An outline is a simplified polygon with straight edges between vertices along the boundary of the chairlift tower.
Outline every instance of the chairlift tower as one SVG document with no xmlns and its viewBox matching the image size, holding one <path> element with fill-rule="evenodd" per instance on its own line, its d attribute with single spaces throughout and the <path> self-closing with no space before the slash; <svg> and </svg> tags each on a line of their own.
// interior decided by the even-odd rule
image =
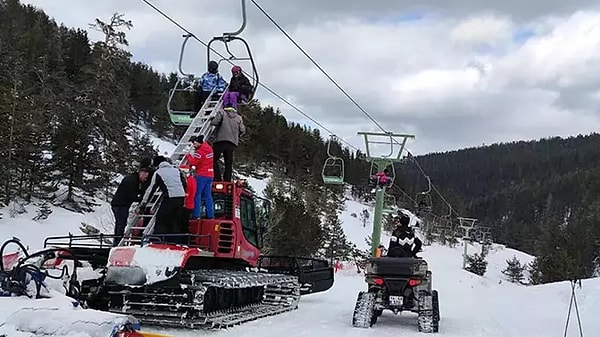
<svg viewBox="0 0 600 337">
<path fill-rule="evenodd" d="M 389 178 L 393 184 L 395 177 L 395 171 L 394 164 L 402 161 L 402 153 L 408 139 L 414 139 L 416 136 L 409 134 L 398 134 L 390 132 L 379 133 L 375 132 L 357 132 L 364 137 L 366 154 L 365 159 L 371 163 L 371 171 L 375 168 L 377 173 L 381 173 L 390 165 L 392 174 Z M 382 224 L 382 219 L 386 186 L 379 186 L 376 187 L 376 200 L 374 214 L 371 249 L 371 256 L 375 257 L 377 249 L 380 244 Z M 380 155 L 373 154 L 376 150 L 377 145 L 384 145 L 389 148 L 389 153 L 385 153 Z M 400 137 L 402 141 L 395 140 Z"/>
<path fill-rule="evenodd" d="M 464 247 L 463 260 L 463 269 L 467 268 L 466 267 L 467 260 L 468 244 L 471 240 L 470 233 L 473 228 L 474 228 L 476 220 L 478 219 L 472 218 L 470 218 L 458 217 L 459 222 L 459 226 L 464 229 L 463 243 Z"/>
</svg>

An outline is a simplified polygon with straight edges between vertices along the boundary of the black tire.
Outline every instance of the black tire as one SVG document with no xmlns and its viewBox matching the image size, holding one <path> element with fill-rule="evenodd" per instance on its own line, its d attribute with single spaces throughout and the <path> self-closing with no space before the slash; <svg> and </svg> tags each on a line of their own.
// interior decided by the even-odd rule
<svg viewBox="0 0 600 337">
<path fill-rule="evenodd" d="M 353 315 L 352 323 L 353 327 L 364 328 L 368 328 L 372 326 L 375 322 L 377 318 L 374 308 L 376 295 L 375 293 L 372 293 L 361 291 L 358 295 Z"/>
<path fill-rule="evenodd" d="M 417 320 L 419 332 L 430 333 L 436 332 L 435 329 L 433 310 L 432 296 L 429 292 L 425 291 L 420 291 L 418 295 L 418 316 Z"/>
<path fill-rule="evenodd" d="M 439 306 L 438 291 L 433 289 L 432 294 L 432 301 L 433 321 L 433 332 L 435 333 L 439 332 L 439 327 L 440 315 Z"/>
</svg>

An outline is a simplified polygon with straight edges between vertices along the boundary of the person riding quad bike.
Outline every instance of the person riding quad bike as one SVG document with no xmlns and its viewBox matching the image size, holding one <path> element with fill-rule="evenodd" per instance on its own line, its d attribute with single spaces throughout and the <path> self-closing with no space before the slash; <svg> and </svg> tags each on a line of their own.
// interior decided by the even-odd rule
<svg viewBox="0 0 600 337">
<path fill-rule="evenodd" d="M 392 233 L 392 237 L 390 240 L 387 255 L 389 257 L 417 257 L 417 253 L 421 251 L 422 244 L 421 240 L 415 236 L 414 230 L 409 226 L 410 222 L 410 217 L 402 213 L 399 220 L 399 224 Z"/>
</svg>

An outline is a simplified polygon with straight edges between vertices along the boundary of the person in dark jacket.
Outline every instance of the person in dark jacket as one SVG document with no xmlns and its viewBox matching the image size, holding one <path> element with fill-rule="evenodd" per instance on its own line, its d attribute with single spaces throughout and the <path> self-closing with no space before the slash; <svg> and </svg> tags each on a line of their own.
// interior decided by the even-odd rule
<svg viewBox="0 0 600 337">
<path fill-rule="evenodd" d="M 141 201 L 142 209 L 149 202 L 151 197 L 155 192 L 157 188 L 160 188 L 162 195 L 162 201 L 157 211 L 153 234 L 170 234 L 178 232 L 178 226 L 182 211 L 183 211 L 186 185 L 186 178 L 178 168 L 169 163 L 165 157 L 158 156 L 153 159 L 153 163 L 157 168 L 151 180 L 150 185 Z"/>
<path fill-rule="evenodd" d="M 144 191 L 144 186 L 143 186 L 148 179 L 150 173 L 148 168 L 140 168 L 137 173 L 133 173 L 123 178 L 119 185 L 111 202 L 111 208 L 115 218 L 114 235 L 118 237 L 123 236 L 129 214 L 129 209 L 134 202 L 139 202 L 142 198 Z"/>
<path fill-rule="evenodd" d="M 152 176 L 154 172 L 154 168 L 152 166 L 152 158 L 150 157 L 145 157 L 140 160 L 139 168 L 142 169 L 146 170 L 149 174 L 147 179 L 142 182 L 142 195 L 144 194 L 146 190 L 150 183 Z"/>
<path fill-rule="evenodd" d="M 399 220 L 399 224 L 392 233 L 392 237 L 390 240 L 387 256 L 392 257 L 417 257 L 417 253 L 421 250 L 422 244 L 421 240 L 415 236 L 413 229 L 409 227 L 410 222 L 410 218 L 404 214 L 402 214 Z"/>
<path fill-rule="evenodd" d="M 240 66 L 235 66 L 231 68 L 232 76 L 228 90 L 228 92 L 224 95 L 223 100 L 223 107 L 232 107 L 238 111 L 238 104 L 240 101 L 245 103 L 251 99 L 252 93 L 252 86 L 248 78 L 244 75 Z"/>
<path fill-rule="evenodd" d="M 213 161 L 214 169 L 214 181 L 225 181 L 230 182 L 232 178 L 233 153 L 239 144 L 240 137 L 244 135 L 246 131 L 242 116 L 238 114 L 236 110 L 232 108 L 226 108 L 222 111 L 220 111 L 210 123 L 217 128 L 214 132 L 216 132 L 216 136 L 213 145 L 213 149 L 214 157 Z M 219 159 L 223 155 L 225 164 L 224 175 L 221 175 L 221 170 L 219 166 Z"/>
</svg>

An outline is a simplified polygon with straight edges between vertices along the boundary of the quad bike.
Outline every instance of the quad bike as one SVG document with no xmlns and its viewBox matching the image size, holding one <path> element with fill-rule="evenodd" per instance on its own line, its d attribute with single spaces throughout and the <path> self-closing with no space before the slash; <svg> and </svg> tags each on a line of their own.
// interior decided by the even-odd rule
<svg viewBox="0 0 600 337">
<path fill-rule="evenodd" d="M 438 332 L 440 319 L 439 310 L 438 294 L 437 290 L 432 290 L 431 280 L 432 274 L 426 261 L 421 258 L 407 257 L 386 257 L 369 258 L 366 268 L 366 281 L 368 285 L 367 291 L 361 291 L 358 295 L 353 315 L 352 323 L 354 327 L 367 328 L 372 326 L 382 314 L 383 310 L 389 310 L 396 314 L 403 311 L 410 311 L 418 314 L 418 328 L 420 332 L 431 333 Z"/>
</svg>

